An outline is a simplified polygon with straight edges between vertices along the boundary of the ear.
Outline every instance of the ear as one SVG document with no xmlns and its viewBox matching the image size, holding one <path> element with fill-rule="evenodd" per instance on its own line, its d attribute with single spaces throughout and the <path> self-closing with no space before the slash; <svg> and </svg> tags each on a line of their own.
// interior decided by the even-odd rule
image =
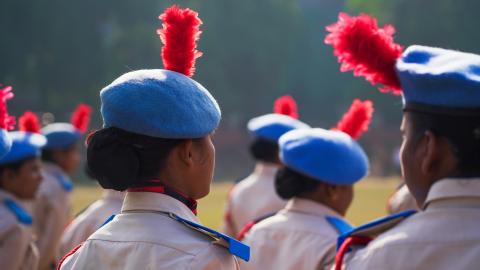
<svg viewBox="0 0 480 270">
<path fill-rule="evenodd" d="M 331 201 L 333 201 L 337 200 L 338 196 L 338 186 L 334 185 L 326 184 L 325 187 L 325 192 L 328 197 Z"/>
<path fill-rule="evenodd" d="M 12 183 L 12 180 L 15 181 L 16 174 L 14 170 L 8 169 L 4 169 L 1 175 L 1 183 L 3 188 L 9 189 Z"/>
<path fill-rule="evenodd" d="M 421 163 L 421 169 L 423 174 L 427 175 L 431 174 L 433 168 L 437 165 L 438 158 L 441 151 L 440 141 L 438 137 L 430 131 L 426 131 L 422 139 L 421 145 L 419 145 L 421 148 L 419 154 L 423 156 Z"/>
<path fill-rule="evenodd" d="M 179 145 L 176 149 L 177 149 L 177 155 L 182 163 L 186 165 L 187 166 L 192 166 L 193 164 L 193 142 L 191 139 L 187 140 L 186 140 Z"/>
</svg>

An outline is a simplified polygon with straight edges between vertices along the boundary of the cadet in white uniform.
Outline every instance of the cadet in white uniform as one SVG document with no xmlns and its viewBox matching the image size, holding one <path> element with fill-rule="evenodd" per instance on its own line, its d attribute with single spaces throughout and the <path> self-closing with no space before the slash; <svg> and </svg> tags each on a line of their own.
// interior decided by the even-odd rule
<svg viewBox="0 0 480 270">
<path fill-rule="evenodd" d="M 291 130 L 279 139 L 281 160 L 285 166 L 277 174 L 274 187 L 281 198 L 289 199 L 287 206 L 277 214 L 258 223 L 245 235 L 245 242 L 252 248 L 252 260 L 248 263 L 242 264 L 242 269 L 283 269 L 287 270 L 308 269 L 326 269 L 333 264 L 337 237 L 352 228 L 343 218 L 353 199 L 353 184 L 365 177 L 368 172 L 368 159 L 362 148 L 347 134 L 341 131 L 330 131 L 322 129 Z M 372 110 L 370 101 L 363 103 L 356 101 L 349 115 L 358 114 L 369 115 L 363 118 L 366 123 L 359 123 L 356 117 L 345 116 L 348 122 L 343 121 L 342 127 L 358 136 L 361 135 L 351 127 L 366 127 L 370 121 Z"/>
<path fill-rule="evenodd" d="M 255 169 L 248 177 L 242 180 L 232 188 L 227 199 L 222 230 L 226 234 L 230 235 L 234 237 L 239 236 L 243 227 L 253 220 L 269 215 L 273 215 L 284 207 L 286 202 L 277 195 L 274 189 L 274 178 L 280 163 L 278 155 L 278 139 L 285 133 L 291 130 L 299 128 L 308 128 L 309 126 L 302 122 L 296 119 L 297 115 L 297 110 L 295 102 L 291 96 L 282 96 L 275 103 L 275 113 L 254 118 L 248 122 L 247 128 L 254 138 L 250 146 L 250 151 L 256 162 Z"/>
<path fill-rule="evenodd" d="M 121 213 L 88 238 L 85 242 L 64 258 L 60 265 L 61 269 L 239 269 L 235 255 L 245 260 L 249 260 L 249 248 L 236 240 L 200 225 L 196 215 L 196 200 L 208 195 L 213 176 L 215 152 L 211 137 L 220 122 L 221 114 L 217 102 L 205 88 L 189 77 L 193 74 L 195 58 L 200 55 L 195 49 L 195 42 L 199 35 L 199 26 L 201 22 L 194 11 L 173 6 L 162 13 L 163 28 L 159 33 L 165 45 L 162 52 L 165 69 L 142 70 L 125 73 L 100 92 L 104 128 L 91 135 L 88 142 L 87 161 L 89 172 L 105 188 L 127 192 Z"/>
<path fill-rule="evenodd" d="M 41 132 L 47 139 L 47 144 L 42 151 L 42 156 L 44 172 L 44 180 L 41 185 L 36 198 L 33 208 L 33 213 L 35 221 L 35 228 L 40 257 L 39 269 L 44 270 L 55 268 L 58 260 L 64 255 L 60 253 L 60 242 L 63 231 L 71 219 L 71 212 L 72 204 L 71 192 L 73 189 L 73 184 L 70 178 L 76 171 L 80 163 L 80 142 L 88 126 L 90 112 L 90 108 L 86 105 L 80 104 L 72 116 L 72 123 L 56 123 L 50 124 L 42 128 Z"/>
<path fill-rule="evenodd" d="M 62 237 L 60 250 L 60 254 L 65 255 L 79 244 L 86 240 L 86 239 L 104 224 L 107 219 L 113 215 L 120 213 L 125 194 L 126 193 L 112 190 L 104 190 L 102 198 L 90 205 L 71 222 L 64 231 Z"/>
<path fill-rule="evenodd" d="M 480 232 L 478 228 L 480 215 L 480 55 L 423 46 L 410 46 L 403 52 L 401 47 L 393 43 L 391 36 L 394 32 L 392 27 L 377 29 L 375 20 L 365 15 L 355 17 L 341 16 L 340 21 L 327 29 L 332 32 L 326 40 L 334 46 L 344 66 L 356 70 L 357 75 L 364 75 L 373 83 L 383 83 L 383 91 L 392 90 L 403 95 L 404 113 L 402 125 L 403 141 L 401 149 L 402 174 L 408 187 L 422 211 L 416 214 L 410 211 L 385 218 L 360 227 L 339 239 L 341 246 L 337 255 L 336 269 L 353 269 L 478 269 L 480 262 Z M 362 50 L 355 51 L 355 44 L 345 45 L 353 39 Z M 364 49 L 373 45 L 376 50 L 369 52 Z M 375 58 L 370 64 L 369 53 Z M 366 244 L 373 239 L 364 249 L 359 247 Z M 353 247 L 354 252 L 348 253 Z"/>
<path fill-rule="evenodd" d="M 34 243 L 32 231 L 32 226 L 33 220 L 29 212 L 25 209 L 20 200 L 32 200 L 42 180 L 40 156 L 40 149 L 46 142 L 45 136 L 26 131 L 18 131 L 7 134 L 12 137 L 13 143 L 8 154 L 0 159 L 0 268 L 7 270 L 15 270 L 20 269 L 29 270 L 37 268 L 39 257 L 38 251 Z M 10 142 L 5 141 L 6 134 L 3 124 L 5 118 L 2 116 L 2 125 L 0 149 L 0 153 L 4 154 L 8 148 L 7 146 Z M 20 121 L 22 124 L 23 117 Z"/>
</svg>

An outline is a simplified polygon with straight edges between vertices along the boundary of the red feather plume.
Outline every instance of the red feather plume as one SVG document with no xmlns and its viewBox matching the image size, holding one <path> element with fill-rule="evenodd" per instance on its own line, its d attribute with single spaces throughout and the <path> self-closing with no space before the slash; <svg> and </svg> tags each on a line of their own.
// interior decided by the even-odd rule
<svg viewBox="0 0 480 270">
<path fill-rule="evenodd" d="M 275 101 L 274 106 L 274 113 L 279 114 L 286 115 L 291 117 L 295 119 L 298 119 L 299 117 L 298 113 L 297 104 L 293 97 L 289 95 L 284 96 L 280 97 Z"/>
<path fill-rule="evenodd" d="M 392 25 L 386 25 L 382 28 L 378 27 L 376 19 L 365 14 L 362 14 L 356 17 L 351 17 L 347 14 L 339 13 L 339 21 L 325 28 L 329 33 L 325 39 L 325 43 L 333 46 L 335 55 L 341 64 L 341 72 L 353 70 L 355 76 L 364 76 L 372 85 L 381 84 L 380 91 L 385 92 L 391 92 L 397 96 L 402 92 L 400 83 L 395 71 L 395 63 L 402 53 L 403 47 L 394 42 L 393 37 L 395 30 Z"/>
<path fill-rule="evenodd" d="M 350 135 L 354 139 L 358 139 L 363 133 L 367 131 L 373 115 L 374 110 L 372 101 L 367 100 L 363 102 L 359 99 L 355 99 L 352 104 L 348 111 L 344 114 L 342 118 L 338 123 L 335 129 L 342 131 Z"/>
<path fill-rule="evenodd" d="M 163 63 L 165 69 L 181 73 L 189 77 L 193 76 L 195 69 L 195 60 L 203 54 L 196 50 L 197 42 L 200 36 L 201 32 L 199 28 L 202 23 L 198 16 L 198 13 L 190 9 L 181 9 L 178 5 L 173 5 L 165 10 L 159 17 L 163 22 L 163 28 L 156 31 L 164 45 L 161 52 Z"/>
<path fill-rule="evenodd" d="M 5 86 L 7 87 L 0 88 L 0 129 L 11 130 L 13 130 L 15 125 L 15 117 L 8 114 L 7 106 L 6 102 L 14 97 L 14 95 L 12 92 L 12 87 L 10 86 Z"/>
<path fill-rule="evenodd" d="M 40 133 L 41 126 L 40 125 L 39 120 L 36 114 L 30 111 L 26 111 L 19 119 L 19 130 L 24 132 L 39 133 Z"/>
<path fill-rule="evenodd" d="M 76 109 L 73 113 L 71 119 L 71 124 L 78 130 L 82 133 L 85 133 L 88 129 L 90 121 L 91 115 L 91 111 L 92 111 L 91 107 L 85 104 L 79 104 Z"/>
</svg>

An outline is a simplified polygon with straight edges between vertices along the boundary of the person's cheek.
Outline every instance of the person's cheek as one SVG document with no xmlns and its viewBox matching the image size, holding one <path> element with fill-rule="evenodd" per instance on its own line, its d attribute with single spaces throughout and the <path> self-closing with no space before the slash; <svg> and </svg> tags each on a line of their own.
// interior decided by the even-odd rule
<svg viewBox="0 0 480 270">
<path fill-rule="evenodd" d="M 406 174 L 407 161 L 408 163 L 407 154 L 407 149 L 406 151 L 407 144 L 406 140 L 404 137 L 400 150 L 400 158 L 401 172 L 403 177 L 406 177 L 405 172 Z"/>
</svg>

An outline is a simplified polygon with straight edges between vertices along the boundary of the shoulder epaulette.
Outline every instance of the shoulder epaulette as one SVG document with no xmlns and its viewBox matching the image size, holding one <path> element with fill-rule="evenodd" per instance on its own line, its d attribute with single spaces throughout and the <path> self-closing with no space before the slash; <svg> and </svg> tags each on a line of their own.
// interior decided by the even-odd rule
<svg viewBox="0 0 480 270">
<path fill-rule="evenodd" d="M 378 219 L 353 229 L 345 233 L 338 237 L 337 244 L 337 253 L 335 257 L 335 270 L 341 270 L 345 254 L 349 252 L 352 246 L 365 246 L 371 241 L 378 235 L 383 232 L 388 230 L 395 226 L 407 218 L 417 212 L 413 210 L 406 211 L 395 214 Z"/>
<path fill-rule="evenodd" d="M 342 235 L 352 230 L 353 228 L 351 225 L 344 220 L 338 217 L 332 216 L 326 216 L 325 218 L 328 223 L 337 231 L 339 235 Z"/>
<path fill-rule="evenodd" d="M 416 210 L 409 210 L 401 212 L 395 214 L 384 217 L 373 221 L 352 229 L 343 234 L 338 237 L 337 246 L 337 250 L 348 237 L 356 236 L 369 237 L 373 237 L 390 229 L 398 224 L 407 218 L 416 213 Z"/>
<path fill-rule="evenodd" d="M 4 204 L 9 211 L 14 214 L 19 222 L 26 225 L 30 225 L 34 222 L 30 214 L 12 199 L 7 198 L 4 200 Z"/>
<path fill-rule="evenodd" d="M 99 228 L 103 227 L 104 226 L 113 220 L 116 215 L 114 214 L 112 215 L 102 223 L 102 224 Z"/>
<path fill-rule="evenodd" d="M 182 218 L 172 213 L 168 213 L 168 216 L 173 219 L 194 230 L 208 236 L 216 241 L 216 243 L 228 249 L 229 253 L 242 259 L 243 260 L 248 262 L 250 258 L 250 247 L 240 242 L 233 238 L 216 231 L 209 228 L 188 220 Z"/>
<path fill-rule="evenodd" d="M 55 177 L 58 181 L 61 187 L 67 192 L 71 192 L 73 189 L 73 184 L 69 178 L 64 175 L 60 173 L 56 173 L 58 174 L 55 174 Z"/>
</svg>

